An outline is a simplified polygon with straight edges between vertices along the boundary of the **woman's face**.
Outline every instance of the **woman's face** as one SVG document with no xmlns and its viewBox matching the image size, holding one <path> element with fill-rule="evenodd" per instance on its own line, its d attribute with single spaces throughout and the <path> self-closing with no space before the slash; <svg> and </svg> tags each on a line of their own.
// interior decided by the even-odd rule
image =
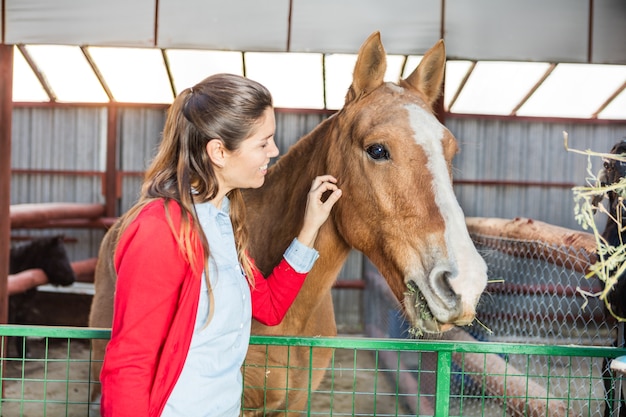
<svg viewBox="0 0 626 417">
<path fill-rule="evenodd" d="M 278 156 L 279 151 L 274 141 L 275 127 L 275 118 L 273 108 L 268 107 L 258 122 L 257 128 L 253 131 L 252 135 L 243 141 L 238 149 L 232 153 L 228 153 L 225 164 L 221 172 L 222 181 L 221 188 L 226 192 L 236 188 L 258 188 L 263 185 L 269 164 L 271 158 Z"/>
</svg>

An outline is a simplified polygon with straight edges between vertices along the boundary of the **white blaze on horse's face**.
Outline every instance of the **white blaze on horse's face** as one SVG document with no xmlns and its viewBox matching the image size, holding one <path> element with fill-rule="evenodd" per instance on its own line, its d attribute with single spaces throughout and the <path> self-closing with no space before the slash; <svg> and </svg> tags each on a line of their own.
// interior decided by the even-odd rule
<svg viewBox="0 0 626 417">
<path fill-rule="evenodd" d="M 487 267 L 483 259 L 478 253 L 468 233 L 463 212 L 454 194 L 449 167 L 444 155 L 443 142 L 445 135 L 451 135 L 432 113 L 415 104 L 409 104 L 405 106 L 408 111 L 415 142 L 426 153 L 427 167 L 433 179 L 432 188 L 436 205 L 444 222 L 444 231 L 445 253 L 440 249 L 434 249 L 435 253 L 429 253 L 433 266 L 425 277 L 421 267 L 425 264 L 424 260 L 415 259 L 411 264 L 420 266 L 406 272 L 407 286 L 416 290 L 408 292 L 404 300 L 407 312 L 414 323 L 423 330 L 437 331 L 446 330 L 447 325 L 441 326 L 439 323 L 469 324 L 475 317 L 475 306 L 486 284 Z M 438 323 L 430 319 L 430 312 L 432 314 Z M 428 309 L 423 305 L 425 301 L 428 305 Z"/>
</svg>

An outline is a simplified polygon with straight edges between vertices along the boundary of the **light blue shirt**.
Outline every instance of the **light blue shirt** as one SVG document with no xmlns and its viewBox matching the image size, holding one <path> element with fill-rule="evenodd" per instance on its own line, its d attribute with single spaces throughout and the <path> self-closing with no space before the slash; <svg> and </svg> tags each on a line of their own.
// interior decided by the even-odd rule
<svg viewBox="0 0 626 417">
<path fill-rule="evenodd" d="M 209 298 L 205 277 L 203 273 L 198 310 L 190 348 L 181 374 L 165 406 L 162 417 L 230 417 L 239 416 L 242 390 L 241 367 L 248 349 L 252 314 L 250 289 L 238 260 L 232 226 L 229 216 L 229 201 L 225 197 L 221 211 L 209 203 L 196 204 L 196 209 L 201 226 L 208 240 L 210 250 L 209 263 L 209 275 L 214 297 L 215 313 L 210 323 L 205 327 L 209 309 Z M 302 273 L 310 271 L 319 253 L 294 239 L 283 256 L 295 270 Z"/>
</svg>

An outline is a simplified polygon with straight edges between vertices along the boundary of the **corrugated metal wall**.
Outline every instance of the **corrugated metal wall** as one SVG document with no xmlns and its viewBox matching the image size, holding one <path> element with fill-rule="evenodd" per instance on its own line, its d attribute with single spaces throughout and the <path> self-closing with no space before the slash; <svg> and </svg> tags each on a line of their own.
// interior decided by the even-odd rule
<svg viewBox="0 0 626 417">
<path fill-rule="evenodd" d="M 451 118 L 445 123 L 460 142 L 461 151 L 455 159 L 455 191 L 466 216 L 511 218 L 526 217 L 573 229 L 582 230 L 574 218 L 572 188 L 560 186 L 566 184 L 584 185 L 587 177 L 588 156 L 566 151 L 564 146 L 563 131 L 569 132 L 569 148 L 583 151 L 588 149 L 598 152 L 608 152 L 615 142 L 626 138 L 626 123 L 601 125 L 597 124 L 551 123 Z M 533 183 L 530 185 L 475 185 L 464 183 L 471 180 L 484 181 L 503 181 Z M 594 173 L 601 168 L 602 162 L 599 158 L 591 158 Z"/>
<path fill-rule="evenodd" d="M 105 172 L 107 111 L 102 108 L 90 108 L 60 107 L 58 108 L 20 108 L 14 110 L 12 125 L 13 133 L 11 150 L 12 170 L 32 170 L 43 171 L 39 174 L 13 173 L 11 179 L 11 204 L 59 202 L 88 203 L 104 203 L 100 176 L 92 174 L 96 171 Z M 13 230 L 12 236 L 30 236 L 49 235 L 55 233 L 63 234 L 69 241 L 67 245 L 68 253 L 72 260 L 81 260 L 96 256 L 103 231 L 86 229 L 63 229 L 61 230 Z"/>
<path fill-rule="evenodd" d="M 118 160 L 118 169 L 123 172 L 140 173 L 144 171 L 155 154 L 159 143 L 166 116 L 166 111 L 159 109 L 128 108 L 121 110 L 119 119 Z M 139 175 L 125 175 L 122 180 L 122 196 L 120 201 L 119 214 L 126 211 L 137 201 L 143 177 Z"/>
<path fill-rule="evenodd" d="M 460 142 L 461 151 L 455 160 L 455 189 L 466 216 L 514 218 L 527 217 L 570 228 L 579 228 L 573 217 L 573 198 L 571 190 L 561 184 L 583 184 L 586 176 L 587 157 L 564 150 L 562 131 L 568 131 L 571 148 L 607 152 L 616 141 L 626 137 L 626 124 L 579 124 L 467 119 L 450 117 L 446 124 Z M 51 170 L 55 173 L 12 175 L 11 204 L 53 202 L 103 203 L 101 177 L 87 174 L 94 171 L 104 173 L 105 167 L 107 108 L 63 108 L 18 108 L 13 111 L 12 167 L 16 170 Z M 165 118 L 164 109 L 132 107 L 119 109 L 118 141 L 118 168 L 127 173 L 122 180 L 122 196 L 119 207 L 122 213 L 136 201 L 142 178 L 139 174 L 143 171 L 154 154 L 159 141 Z M 320 123 L 326 116 L 318 112 L 310 114 L 278 112 L 276 140 L 282 154 L 299 138 Z M 362 304 L 360 290 L 344 289 L 333 292 L 340 331 L 362 330 Z M 73 261 L 96 256 L 103 230 L 65 229 L 58 231 L 76 240 L 67 246 Z M 340 279 L 358 279 L 362 277 L 363 264 L 360 253 L 353 252 L 341 273 Z M 533 185 L 471 184 L 474 182 L 504 181 L 556 184 L 555 186 Z M 47 234 L 53 231 L 15 230 L 13 236 Z M 83 175 L 57 174 L 56 171 L 79 171 Z M 601 162 L 593 161 L 598 170 Z"/>
</svg>

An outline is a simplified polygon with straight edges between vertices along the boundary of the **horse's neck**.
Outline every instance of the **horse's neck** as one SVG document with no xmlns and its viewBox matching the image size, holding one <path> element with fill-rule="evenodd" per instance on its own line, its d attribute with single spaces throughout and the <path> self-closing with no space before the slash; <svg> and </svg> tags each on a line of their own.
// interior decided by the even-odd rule
<svg viewBox="0 0 626 417">
<path fill-rule="evenodd" d="M 280 261 L 285 250 L 293 238 L 297 236 L 301 228 L 308 194 L 313 178 L 326 173 L 326 152 L 331 151 L 328 135 L 331 121 L 327 120 L 297 142 L 270 170 L 264 186 L 260 190 L 246 190 L 247 209 L 252 246 L 251 251 L 260 268 L 265 273 Z M 321 228 L 316 241 L 316 248 L 321 255 L 312 272 L 314 279 L 308 279 L 302 291 L 307 293 L 307 297 L 299 297 L 305 304 L 316 303 L 315 299 L 331 288 L 350 250 L 337 231 L 331 216 Z"/>
</svg>

